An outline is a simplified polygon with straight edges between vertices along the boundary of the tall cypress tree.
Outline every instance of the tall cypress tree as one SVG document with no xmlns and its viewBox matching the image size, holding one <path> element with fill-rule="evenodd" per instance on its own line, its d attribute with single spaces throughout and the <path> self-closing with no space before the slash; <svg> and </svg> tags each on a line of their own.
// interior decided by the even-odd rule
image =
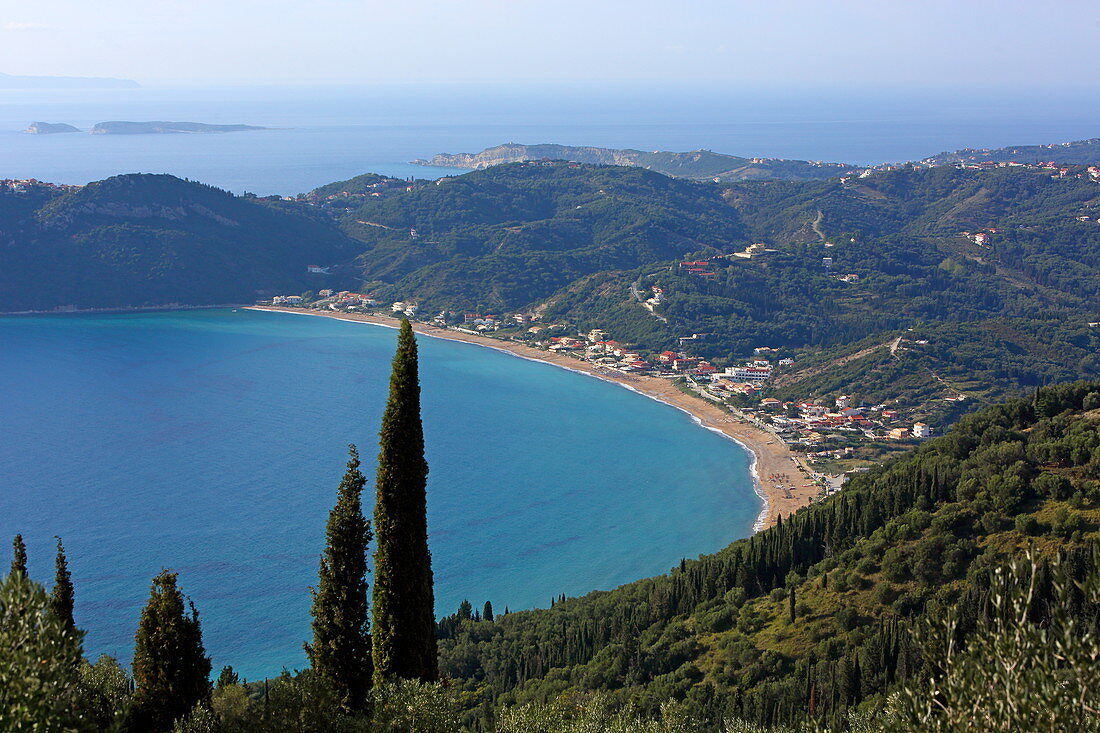
<svg viewBox="0 0 1100 733">
<path fill-rule="evenodd" d="M 341 698 L 349 710 L 362 710 L 365 706 L 372 679 L 371 641 L 369 633 L 367 567 L 367 547 L 371 538 L 370 527 L 362 512 L 361 496 L 365 483 L 356 446 L 350 444 L 347 470 L 340 484 L 336 503 L 329 516 L 326 531 L 326 546 L 320 562 L 318 587 L 312 591 L 313 641 L 305 647 L 314 671 L 325 679 L 332 692 Z"/>
<path fill-rule="evenodd" d="M 150 598 L 142 613 L 135 639 L 135 652 L 132 666 L 135 688 L 125 727 L 127 731 L 161 733 L 171 731 L 175 721 L 188 714 L 196 704 L 209 698 L 211 691 L 210 679 L 211 663 L 204 650 L 198 613 L 193 604 L 189 604 L 190 614 L 185 608 L 184 598 L 177 585 L 177 574 L 165 570 L 153 579 Z"/>
<path fill-rule="evenodd" d="M 73 615 L 74 605 L 74 589 L 70 572 L 67 566 L 67 561 L 61 538 L 56 536 L 57 544 L 55 582 L 51 597 L 51 604 L 54 612 L 64 625 L 68 632 L 74 632 L 76 627 Z"/>
<path fill-rule="evenodd" d="M 436 680 L 438 673 L 431 558 L 427 543 L 426 492 L 427 465 L 424 455 L 424 443 L 420 409 L 417 348 L 411 325 L 407 319 L 402 322 L 390 380 L 389 395 L 381 426 L 374 523 L 377 541 L 374 559 L 375 584 L 373 591 L 373 654 L 375 683 L 396 679 Z"/>
<path fill-rule="evenodd" d="M 13 539 L 13 560 L 11 565 L 9 574 L 14 575 L 20 572 L 23 576 L 27 576 L 27 556 L 26 547 L 21 534 L 17 534 Z"/>
</svg>

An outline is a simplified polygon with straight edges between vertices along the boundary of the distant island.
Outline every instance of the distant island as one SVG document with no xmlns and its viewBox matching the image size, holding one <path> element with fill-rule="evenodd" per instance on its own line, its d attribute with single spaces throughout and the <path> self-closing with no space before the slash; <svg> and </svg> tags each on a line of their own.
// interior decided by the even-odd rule
<svg viewBox="0 0 1100 733">
<path fill-rule="evenodd" d="M 36 121 L 30 124 L 24 132 L 32 134 L 55 134 L 62 133 L 81 132 L 78 128 L 66 123 L 51 123 Z"/>
<path fill-rule="evenodd" d="M 19 76 L 0 73 L 0 89 L 76 89 L 80 88 L 91 89 L 107 89 L 140 88 L 140 84 L 132 80 L 124 79 L 93 77 L 32 76 Z"/>
<path fill-rule="evenodd" d="M 240 124 L 210 124 L 191 122 L 152 121 L 146 122 L 122 121 L 109 121 L 96 124 L 91 130 L 91 134 L 115 134 L 119 135 L 134 134 L 175 134 L 179 133 L 192 134 L 219 133 L 259 130 L 268 129 L 264 127 Z"/>
<path fill-rule="evenodd" d="M 852 170 L 853 166 L 845 164 L 757 157 L 748 158 L 702 150 L 688 152 L 644 151 L 550 144 L 531 145 L 508 143 L 483 150 L 479 153 L 438 154 L 427 160 L 418 159 L 411 162 L 419 165 L 477 170 L 500 164 L 539 160 L 561 160 L 579 163 L 641 167 L 673 177 L 700 180 L 714 179 L 724 182 L 776 179 L 797 180 L 822 180 L 840 176 Z"/>
</svg>

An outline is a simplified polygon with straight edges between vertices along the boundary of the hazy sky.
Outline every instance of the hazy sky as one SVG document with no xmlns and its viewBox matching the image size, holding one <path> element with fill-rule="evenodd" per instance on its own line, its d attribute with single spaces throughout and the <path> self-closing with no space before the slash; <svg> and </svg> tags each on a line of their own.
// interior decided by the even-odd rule
<svg viewBox="0 0 1100 733">
<path fill-rule="evenodd" d="M 343 83 L 489 81 L 693 81 L 736 84 L 1013 85 L 1053 84 L 1096 89 L 1100 47 L 1100 2 L 1093 0 L 681 0 L 292 0 L 1 0 L 0 5 L 0 71 L 12 74 L 126 77 L 145 83 Z"/>
</svg>

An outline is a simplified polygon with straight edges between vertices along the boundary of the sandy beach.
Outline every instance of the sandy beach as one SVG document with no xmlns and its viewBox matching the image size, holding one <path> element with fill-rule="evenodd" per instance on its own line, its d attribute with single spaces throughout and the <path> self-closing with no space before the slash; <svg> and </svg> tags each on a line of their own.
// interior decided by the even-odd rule
<svg viewBox="0 0 1100 733">
<path fill-rule="evenodd" d="M 775 436 L 735 417 L 724 409 L 704 399 L 686 394 L 665 378 L 628 374 L 595 365 L 565 353 L 547 351 L 515 342 L 467 333 L 414 322 L 414 331 L 428 336 L 470 343 L 511 353 L 521 357 L 553 364 L 625 386 L 642 394 L 689 413 L 704 427 L 719 432 L 745 446 L 755 456 L 754 469 L 758 493 L 765 499 L 766 507 L 757 524 L 757 530 L 773 525 L 779 515 L 787 516 L 809 503 L 819 490 L 799 468 L 798 457 Z M 252 310 L 273 311 L 370 323 L 394 327 L 399 323 L 398 319 L 389 317 L 308 309 L 264 306 L 248 306 Z"/>
</svg>

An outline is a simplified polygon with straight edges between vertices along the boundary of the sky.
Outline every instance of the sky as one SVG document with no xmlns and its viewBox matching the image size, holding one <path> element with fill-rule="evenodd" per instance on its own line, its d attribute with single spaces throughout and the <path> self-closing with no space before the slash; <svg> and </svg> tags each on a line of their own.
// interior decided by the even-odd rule
<svg viewBox="0 0 1100 733">
<path fill-rule="evenodd" d="M 33 3 L 0 1 L 0 72 L 19 75 L 102 76 L 134 79 L 145 85 L 359 84 L 478 83 L 678 82 L 825 87 L 852 85 L 919 87 L 982 85 L 998 87 L 1043 86 L 1098 88 L 1097 39 L 1100 35 L 1100 1 L 1080 0 L 708 0 L 216 0 L 37 0 Z"/>
</svg>

